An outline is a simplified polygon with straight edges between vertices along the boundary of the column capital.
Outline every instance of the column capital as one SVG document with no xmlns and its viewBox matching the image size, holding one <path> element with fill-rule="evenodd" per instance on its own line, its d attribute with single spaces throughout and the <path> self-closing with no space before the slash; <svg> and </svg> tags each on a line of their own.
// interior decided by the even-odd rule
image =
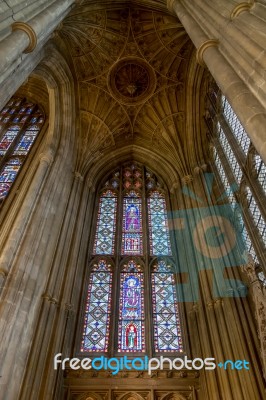
<svg viewBox="0 0 266 400">
<path fill-rule="evenodd" d="M 196 59 L 199 64 L 204 67 L 205 67 L 205 64 L 203 59 L 203 55 L 206 49 L 207 49 L 210 47 L 218 47 L 219 45 L 219 40 L 217 39 L 210 39 L 205 41 L 198 47 L 196 54 Z"/>
<path fill-rule="evenodd" d="M 249 11 L 252 7 L 254 5 L 254 1 L 253 0 L 249 2 L 241 2 L 241 3 L 236 5 L 233 9 L 230 15 L 230 19 L 232 20 L 245 11 Z"/>
<path fill-rule="evenodd" d="M 25 50 L 24 49 L 23 53 L 28 53 L 32 52 L 35 48 L 37 44 L 37 36 L 34 30 L 29 24 L 22 22 L 18 22 L 15 22 L 11 25 L 12 29 L 13 32 L 17 30 L 20 30 L 26 33 L 29 39 L 29 44 Z"/>
</svg>

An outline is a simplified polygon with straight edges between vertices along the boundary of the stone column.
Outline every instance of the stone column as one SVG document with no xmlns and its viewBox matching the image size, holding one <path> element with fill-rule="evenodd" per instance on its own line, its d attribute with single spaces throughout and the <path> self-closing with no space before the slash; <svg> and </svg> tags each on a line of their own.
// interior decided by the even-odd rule
<svg viewBox="0 0 266 400">
<path fill-rule="evenodd" d="M 58 24 L 60 23 L 70 10 L 72 5 L 75 3 L 75 0 L 58 0 L 51 5 L 39 14 L 27 22 L 14 22 L 12 26 L 13 32 L 0 43 L 0 84 L 6 76 L 7 69 L 12 69 L 12 64 L 19 59 L 23 60 L 23 54 L 32 52 L 41 40 L 43 42 L 47 40 Z"/>
<path fill-rule="evenodd" d="M 201 27 L 203 18 L 200 14 L 197 20 L 192 16 L 188 6 L 183 4 L 180 0 L 168 0 L 168 8 L 173 11 L 177 15 L 197 49 L 197 60 L 202 65 L 206 65 L 224 94 L 234 109 L 240 120 L 250 137 L 255 147 L 262 158 L 266 163 L 266 133 L 265 129 L 266 123 L 266 113 L 265 108 L 248 88 L 246 84 L 242 80 L 237 73 L 237 66 L 231 66 L 219 49 L 219 43 L 218 39 L 205 32 Z"/>
</svg>

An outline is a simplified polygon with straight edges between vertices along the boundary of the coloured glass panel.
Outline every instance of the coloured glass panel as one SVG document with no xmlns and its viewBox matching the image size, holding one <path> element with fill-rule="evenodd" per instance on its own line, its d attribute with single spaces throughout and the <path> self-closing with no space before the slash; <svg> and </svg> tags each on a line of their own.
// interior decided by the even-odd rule
<svg viewBox="0 0 266 400">
<path fill-rule="evenodd" d="M 90 277 L 87 295 L 86 307 L 82 341 L 81 346 L 81 352 L 105 352 L 108 350 L 111 303 L 112 275 L 111 269 L 105 260 L 101 260 L 98 264 L 94 266 L 91 272 Z"/>
<path fill-rule="evenodd" d="M 20 169 L 22 162 L 19 158 L 13 158 L 8 160 L 10 161 L 5 165 L 0 173 L 0 200 L 3 200 L 6 196 L 12 185 Z"/>
<path fill-rule="evenodd" d="M 154 191 L 148 198 L 148 209 L 149 225 L 150 251 L 152 255 L 171 255 L 171 248 L 170 243 L 168 223 L 167 219 L 165 199 L 164 195 L 157 191 Z"/>
<path fill-rule="evenodd" d="M 181 331 L 179 313 L 178 309 L 176 288 L 174 280 L 174 276 L 171 267 L 167 265 L 164 261 L 160 261 L 153 269 L 152 274 L 152 290 L 153 312 L 154 334 L 154 344 L 156 352 L 182 352 L 183 348 Z"/>
<path fill-rule="evenodd" d="M 123 221 L 122 244 L 122 253 L 124 254 L 137 255 L 142 254 L 142 209 L 141 211 L 142 206 L 141 199 L 139 195 L 135 191 L 131 191 L 123 200 Z"/>
<path fill-rule="evenodd" d="M 0 201 L 2 202 L 7 195 L 17 174 L 36 138 L 44 122 L 44 118 L 37 106 L 31 103 L 28 103 L 25 99 L 13 98 L 1 112 L 0 115 L 0 131 L 1 135 L 0 142 L 0 155 L 1 159 L 0 172 Z M 19 162 L 14 162 L 14 156 L 19 156 Z"/>
<path fill-rule="evenodd" d="M 39 132 L 39 130 L 38 126 L 34 125 L 25 131 L 25 132 L 21 137 L 17 145 L 14 150 L 14 155 L 26 155 L 30 149 L 36 138 Z"/>
<path fill-rule="evenodd" d="M 100 198 L 99 210 L 98 214 L 96 234 L 94 246 L 94 254 L 108 254 L 110 255 L 114 253 L 115 232 L 116 228 L 116 219 L 117 197 L 112 191 L 108 190 L 102 194 Z"/>
<path fill-rule="evenodd" d="M 139 266 L 134 261 L 130 261 L 124 268 L 121 273 L 120 282 L 119 318 L 118 333 L 118 352 L 145 352 L 145 343 L 144 336 L 145 332 L 144 323 L 144 311 L 143 274 Z"/>
<path fill-rule="evenodd" d="M 17 126 L 10 128 L 5 132 L 0 142 L 0 154 L 1 156 L 5 155 L 8 150 L 16 138 L 20 130 L 21 129 Z"/>
</svg>

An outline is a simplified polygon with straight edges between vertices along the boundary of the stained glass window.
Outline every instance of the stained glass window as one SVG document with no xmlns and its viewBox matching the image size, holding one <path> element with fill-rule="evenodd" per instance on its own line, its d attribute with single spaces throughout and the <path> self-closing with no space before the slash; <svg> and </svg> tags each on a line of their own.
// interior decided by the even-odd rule
<svg viewBox="0 0 266 400">
<path fill-rule="evenodd" d="M 124 267 L 121 273 L 120 284 L 119 316 L 118 339 L 118 352 L 145 352 L 145 343 L 144 336 L 145 332 L 144 323 L 144 298 L 143 273 L 139 265 L 138 265 L 132 260 L 126 265 Z"/>
<path fill-rule="evenodd" d="M 156 352 L 182 352 L 183 348 L 180 321 L 178 308 L 176 287 L 172 267 L 168 265 L 163 261 L 161 261 L 153 267 L 152 274 L 152 290 L 153 310 L 154 332 L 154 343 Z"/>
<path fill-rule="evenodd" d="M 164 195 L 157 191 L 153 191 L 148 198 L 148 206 L 149 228 L 150 248 L 151 254 L 156 255 L 171 255 L 171 251 L 169 233 L 168 222 L 167 218 L 166 209 L 165 199 Z"/>
<path fill-rule="evenodd" d="M 90 275 L 86 305 L 84 325 L 81 347 L 81 352 L 104 352 L 108 351 L 111 302 L 112 274 L 110 264 L 109 266 L 105 260 L 100 260 L 98 263 L 94 265 Z"/>
<path fill-rule="evenodd" d="M 44 117 L 38 106 L 28 102 L 24 99 L 16 98 L 12 98 L 5 108 L 0 113 L 0 201 L 3 201 L 7 195 L 17 175 L 42 126 L 44 122 Z"/>
<path fill-rule="evenodd" d="M 111 271 L 106 271 L 106 261 L 102 261 L 94 267 L 90 275 L 90 281 L 87 296 L 85 319 L 81 350 L 83 352 L 102 352 L 113 350 L 122 353 L 141 353 L 146 352 L 145 334 L 150 331 L 150 340 L 156 337 L 156 351 L 182 351 L 182 346 L 177 301 L 172 272 L 167 272 L 167 284 L 166 291 L 171 294 L 167 302 L 169 323 L 164 322 L 163 310 L 159 311 L 160 304 L 159 295 L 159 279 L 163 282 L 163 271 L 153 271 L 153 284 L 149 281 L 151 258 L 154 262 L 154 256 L 168 255 L 169 259 L 173 259 L 169 231 L 164 188 L 155 175 L 144 167 L 134 162 L 130 162 L 123 165 L 112 173 L 101 187 L 93 251 L 92 257 L 106 255 L 111 256 L 118 268 L 114 269 L 113 288 L 111 284 Z M 155 308 L 154 323 L 144 318 L 149 305 L 152 301 Z M 118 337 L 116 349 L 108 349 L 108 330 L 116 333 L 117 337 L 112 337 L 112 344 Z M 111 290 L 113 295 L 117 293 L 110 316 Z M 171 332 L 172 340 L 170 340 L 168 332 Z M 150 240 L 143 240 L 145 235 Z"/>
<path fill-rule="evenodd" d="M 136 191 L 131 191 L 123 198 L 123 220 L 122 243 L 122 254 L 138 255 L 142 254 L 143 250 L 142 249 L 142 205 L 141 198 Z"/>
<path fill-rule="evenodd" d="M 98 215 L 97 224 L 96 234 L 94 246 L 94 254 L 109 254 L 109 255 L 114 253 L 115 232 L 116 224 L 116 215 L 117 201 L 117 197 L 113 191 L 107 190 L 101 195 L 100 199 Z"/>
</svg>

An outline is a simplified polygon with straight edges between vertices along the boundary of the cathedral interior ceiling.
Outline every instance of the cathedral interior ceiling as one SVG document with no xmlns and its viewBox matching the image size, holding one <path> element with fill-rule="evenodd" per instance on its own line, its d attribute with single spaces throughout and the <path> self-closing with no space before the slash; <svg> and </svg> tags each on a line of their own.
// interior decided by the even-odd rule
<svg viewBox="0 0 266 400">
<path fill-rule="evenodd" d="M 79 2 L 58 28 L 53 40 L 67 60 L 77 83 L 79 103 L 79 126 L 77 136 L 78 162 L 77 168 L 81 171 L 88 170 L 90 162 L 95 162 L 97 158 L 122 147 L 133 145 L 142 148 L 150 149 L 154 152 L 162 155 L 184 175 L 187 170 L 186 154 L 190 151 L 188 144 L 192 142 L 187 127 L 187 118 L 192 116 L 187 112 L 187 96 L 188 76 L 191 60 L 195 55 L 194 47 L 179 20 L 166 11 L 166 1 L 130 1 L 94 2 L 85 0 Z"/>
</svg>

